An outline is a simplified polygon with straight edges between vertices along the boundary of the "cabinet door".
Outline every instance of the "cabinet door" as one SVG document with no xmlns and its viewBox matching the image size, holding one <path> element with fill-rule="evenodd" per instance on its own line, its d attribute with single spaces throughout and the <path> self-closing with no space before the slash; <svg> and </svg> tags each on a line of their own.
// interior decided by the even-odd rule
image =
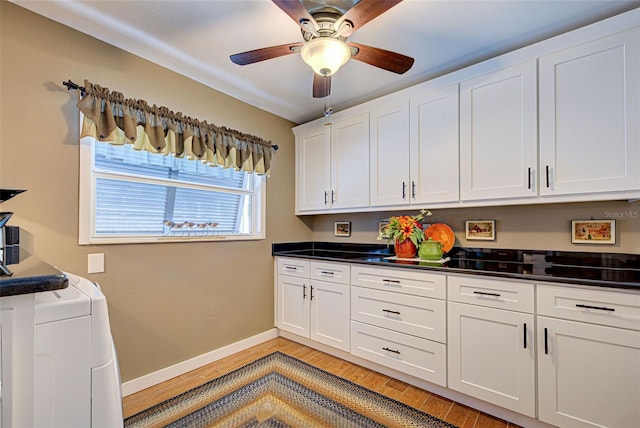
<svg viewBox="0 0 640 428">
<path fill-rule="evenodd" d="M 369 114 L 363 114 L 358 116 L 334 122 L 331 127 L 331 208 L 356 208 L 369 206 Z"/>
<path fill-rule="evenodd" d="M 410 104 L 410 170 L 411 180 L 410 187 L 411 203 L 422 204 L 426 203 L 459 201 L 459 144 L 458 131 L 459 121 L 458 84 L 437 91 L 431 90 L 423 90 L 412 93 Z"/>
<path fill-rule="evenodd" d="M 311 301 L 310 338 L 318 342 L 323 343 L 348 352 L 350 348 L 350 300 L 349 285 L 333 283 L 321 281 L 311 281 L 310 297 Z"/>
<path fill-rule="evenodd" d="M 302 132 L 296 137 L 296 150 L 297 154 L 296 171 L 296 185 L 297 207 L 298 211 L 305 211 L 329 209 L 330 191 L 330 158 L 331 154 L 330 137 L 330 126 L 323 126 Z"/>
<path fill-rule="evenodd" d="M 637 402 L 640 395 L 640 332 L 622 329 L 543 317 L 538 316 L 538 383 L 539 419 L 554 425 L 564 427 L 640 427 L 640 407 Z"/>
<path fill-rule="evenodd" d="M 460 88 L 460 178 L 461 200 L 469 200 L 532 197 L 536 196 L 535 175 L 537 164 L 537 88 L 536 61 L 530 61 L 525 63 L 504 69 L 461 83 Z"/>
<path fill-rule="evenodd" d="M 283 330 L 309 338 L 309 280 L 305 278 L 294 277 L 292 276 L 278 275 L 277 316 L 277 327 Z"/>
<path fill-rule="evenodd" d="M 508 409 L 530 416 L 535 418 L 535 360 L 533 335 L 534 327 L 534 315 L 477 306 L 448 302 L 448 384 L 450 388 Z"/>
<path fill-rule="evenodd" d="M 409 100 L 394 100 L 386 101 L 376 109 L 370 112 L 370 126 L 371 192 L 371 206 L 385 206 L 409 204 L 410 189 L 409 162 L 410 151 L 409 146 Z"/>
<path fill-rule="evenodd" d="M 640 93 L 640 30 L 636 29 L 540 57 L 540 150 L 541 182 L 540 193 L 544 195 L 620 191 L 640 191 Z"/>
</svg>

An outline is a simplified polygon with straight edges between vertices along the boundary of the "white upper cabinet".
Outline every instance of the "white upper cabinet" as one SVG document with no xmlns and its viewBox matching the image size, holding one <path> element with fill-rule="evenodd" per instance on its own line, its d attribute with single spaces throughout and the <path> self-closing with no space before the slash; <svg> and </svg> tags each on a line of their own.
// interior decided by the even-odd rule
<svg viewBox="0 0 640 428">
<path fill-rule="evenodd" d="M 371 205 L 376 207 L 408 204 L 410 193 L 410 178 L 409 171 L 410 159 L 409 136 L 409 101 L 405 98 L 393 97 L 377 104 L 370 114 L 370 129 Z"/>
<path fill-rule="evenodd" d="M 552 195 L 628 191 L 640 191 L 640 29 L 636 29 L 582 44 L 541 57 L 539 61 L 540 88 L 540 195 Z"/>
<path fill-rule="evenodd" d="M 378 211 L 382 209 L 437 208 L 629 199 L 640 199 L 640 13 L 638 9 L 488 60 L 360 105 L 296 128 L 296 214 L 335 212 Z"/>
<path fill-rule="evenodd" d="M 309 212 L 328 211 L 332 209 L 360 208 L 369 206 L 369 115 L 365 113 L 299 131 L 296 136 L 296 191 L 297 197 L 296 212 Z"/>
<path fill-rule="evenodd" d="M 437 90 L 429 89 L 420 89 L 410 94 L 410 203 L 415 204 L 423 204 L 447 202 L 456 202 L 459 198 L 459 159 L 458 124 L 459 120 L 458 95 L 458 84 Z"/>
<path fill-rule="evenodd" d="M 462 200 L 475 200 L 532 197 L 536 196 L 535 176 L 537 163 L 537 87 L 536 60 L 531 61 L 499 70 L 461 83 L 460 88 L 460 191 Z"/>
<path fill-rule="evenodd" d="M 365 113 L 354 117 L 336 121 L 331 126 L 331 208 L 356 208 L 369 206 L 369 115 Z"/>
<path fill-rule="evenodd" d="M 330 126 L 322 125 L 302 132 L 296 137 L 296 153 L 297 157 L 296 168 L 296 191 L 297 201 L 296 205 L 297 211 L 308 211 L 329 209 L 329 204 L 331 156 Z"/>
</svg>

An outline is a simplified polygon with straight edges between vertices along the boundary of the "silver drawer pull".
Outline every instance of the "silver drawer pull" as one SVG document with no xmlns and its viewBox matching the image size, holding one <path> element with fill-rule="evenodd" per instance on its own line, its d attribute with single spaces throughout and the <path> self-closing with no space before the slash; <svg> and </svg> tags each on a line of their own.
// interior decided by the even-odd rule
<svg viewBox="0 0 640 428">
<path fill-rule="evenodd" d="M 334 272 L 328 271 L 322 271 L 319 273 L 326 275 L 334 275 Z"/>
<path fill-rule="evenodd" d="M 400 284 L 401 282 L 400 280 L 384 279 L 382 279 L 383 283 L 392 284 Z"/>
<path fill-rule="evenodd" d="M 297 267 L 289 266 L 285 266 L 285 269 L 292 270 L 297 270 Z"/>
<path fill-rule="evenodd" d="M 474 294 L 482 295 L 483 296 L 488 296 L 499 297 L 502 296 L 498 293 L 483 292 L 479 291 L 473 291 Z"/>
<path fill-rule="evenodd" d="M 383 347 L 382 349 L 389 352 L 394 353 L 399 355 L 400 353 L 400 351 L 391 349 L 387 347 Z"/>
<path fill-rule="evenodd" d="M 387 313 L 396 315 L 400 315 L 400 313 L 401 312 L 392 310 L 384 309 L 382 311 Z"/>
<path fill-rule="evenodd" d="M 580 308 L 591 309 L 599 310 L 608 311 L 614 312 L 615 310 L 614 308 L 602 307 L 593 306 L 581 304 L 576 304 L 576 307 Z"/>
</svg>

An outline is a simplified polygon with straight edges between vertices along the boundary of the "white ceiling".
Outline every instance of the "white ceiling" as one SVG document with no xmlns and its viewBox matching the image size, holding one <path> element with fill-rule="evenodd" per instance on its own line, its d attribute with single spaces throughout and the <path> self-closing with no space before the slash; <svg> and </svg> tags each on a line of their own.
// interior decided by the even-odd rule
<svg viewBox="0 0 640 428">
<path fill-rule="evenodd" d="M 351 59 L 332 79 L 331 96 L 316 100 L 312 96 L 312 70 L 295 54 L 244 66 L 235 65 L 228 59 L 231 54 L 264 47 L 302 41 L 300 27 L 270 0 L 128 0 L 10 0 L 21 6 L 175 71 L 229 95 L 294 122 L 302 123 L 322 116 L 325 102 L 337 111 L 398 90 L 514 49 L 640 6 L 640 0 L 405 0 L 356 31 L 348 40 L 401 53 L 416 58 L 413 66 L 406 74 L 398 75 Z M 308 10 L 331 3 L 346 11 L 356 0 L 301 0 Z"/>
</svg>

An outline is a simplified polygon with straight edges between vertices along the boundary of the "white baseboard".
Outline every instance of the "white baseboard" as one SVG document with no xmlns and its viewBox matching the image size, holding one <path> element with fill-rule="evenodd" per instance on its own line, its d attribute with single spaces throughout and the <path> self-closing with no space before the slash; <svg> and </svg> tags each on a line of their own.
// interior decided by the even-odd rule
<svg viewBox="0 0 640 428">
<path fill-rule="evenodd" d="M 275 328 L 212 351 L 140 377 L 126 382 L 122 384 L 122 396 L 127 396 L 175 377 L 206 365 L 233 354 L 242 351 L 271 339 L 278 337 L 278 330 Z"/>
</svg>

